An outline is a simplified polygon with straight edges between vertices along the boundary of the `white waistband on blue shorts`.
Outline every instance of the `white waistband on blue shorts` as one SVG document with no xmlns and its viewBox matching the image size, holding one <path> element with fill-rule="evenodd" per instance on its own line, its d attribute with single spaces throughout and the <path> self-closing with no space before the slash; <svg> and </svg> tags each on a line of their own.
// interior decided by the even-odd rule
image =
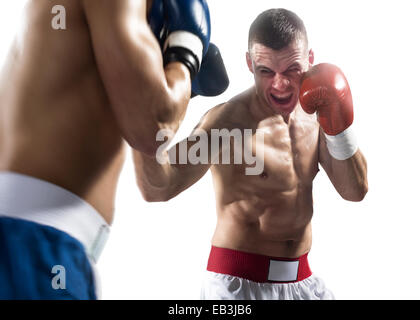
<svg viewBox="0 0 420 320">
<path fill-rule="evenodd" d="M 66 233 L 78 240 L 84 245 L 88 257 L 97 262 L 108 238 L 110 230 L 109 226 L 100 214 L 88 203 L 71 192 L 51 183 L 29 176 L 11 172 L 0 172 L 0 216 L 22 219 L 53 227 Z"/>
</svg>

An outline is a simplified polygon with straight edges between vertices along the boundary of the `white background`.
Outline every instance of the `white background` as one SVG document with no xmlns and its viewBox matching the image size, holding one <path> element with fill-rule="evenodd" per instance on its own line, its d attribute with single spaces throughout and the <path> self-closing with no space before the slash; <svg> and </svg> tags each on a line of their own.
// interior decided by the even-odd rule
<svg viewBox="0 0 420 320">
<path fill-rule="evenodd" d="M 184 122 L 177 135 L 178 140 L 188 135 L 199 119 L 208 109 L 246 89 L 253 84 L 253 79 L 246 66 L 245 57 L 248 29 L 254 18 L 263 10 L 280 6 L 296 12 L 305 22 L 316 63 L 327 62 L 337 64 L 345 73 L 352 89 L 355 112 L 354 124 L 361 149 L 368 161 L 369 192 L 362 203 L 345 202 L 335 191 L 324 172 L 320 172 L 314 182 L 313 248 L 309 256 L 312 271 L 322 278 L 338 299 L 420 299 L 420 261 L 419 158 L 418 154 L 420 117 L 419 88 L 420 62 L 419 23 L 417 1 L 333 1 L 209 0 L 212 19 L 212 40 L 220 47 L 231 81 L 231 86 L 223 95 L 215 98 L 196 98 L 191 102 Z M 215 204 L 210 173 L 181 195 L 167 203 L 145 203 L 136 187 L 131 155 L 129 152 L 117 193 L 116 214 L 110 238 L 98 265 L 102 280 L 103 299 L 199 299 L 202 274 L 206 267 L 211 238 L 215 224 Z M 23 0 L 7 0 L 0 3 L 0 54 L 4 55 L 12 36 L 11 32 L 20 20 L 19 13 Z"/>
</svg>

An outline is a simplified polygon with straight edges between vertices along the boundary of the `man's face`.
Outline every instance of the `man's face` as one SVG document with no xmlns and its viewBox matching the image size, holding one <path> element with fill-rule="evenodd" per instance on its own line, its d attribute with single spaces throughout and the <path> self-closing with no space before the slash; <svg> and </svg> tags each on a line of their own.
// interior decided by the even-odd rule
<svg viewBox="0 0 420 320">
<path fill-rule="evenodd" d="M 291 113 L 295 108 L 298 102 L 299 92 L 301 82 L 303 74 L 309 69 L 313 62 L 313 55 L 312 50 L 308 50 L 304 41 L 295 41 L 286 47 L 280 50 L 274 50 L 255 42 L 247 55 L 247 61 L 249 69 L 254 75 L 257 94 L 275 114 L 279 114 L 286 115 Z"/>
</svg>

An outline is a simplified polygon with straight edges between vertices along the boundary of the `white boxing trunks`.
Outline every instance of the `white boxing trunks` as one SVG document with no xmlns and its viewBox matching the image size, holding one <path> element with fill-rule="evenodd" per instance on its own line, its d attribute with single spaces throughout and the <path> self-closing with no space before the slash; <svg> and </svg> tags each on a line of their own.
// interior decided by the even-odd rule
<svg viewBox="0 0 420 320">
<path fill-rule="evenodd" d="M 207 270 L 203 280 L 203 284 L 201 294 L 201 299 L 212 300 L 218 300 L 222 299 L 231 300 L 330 300 L 335 299 L 333 295 L 325 286 L 323 282 L 320 278 L 314 276 L 310 270 L 306 254 L 296 259 L 272 257 L 212 246 L 208 262 Z"/>
<path fill-rule="evenodd" d="M 109 226 L 98 212 L 86 202 L 74 194 L 60 187 L 42 180 L 20 174 L 0 171 L 0 299 L 15 299 L 26 300 L 31 299 L 100 299 L 100 284 L 95 265 L 109 235 Z"/>
</svg>

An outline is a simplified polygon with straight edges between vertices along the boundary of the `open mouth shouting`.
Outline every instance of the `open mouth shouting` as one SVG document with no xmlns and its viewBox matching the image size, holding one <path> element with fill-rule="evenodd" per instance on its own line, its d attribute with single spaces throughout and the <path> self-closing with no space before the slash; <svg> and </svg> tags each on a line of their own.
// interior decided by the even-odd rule
<svg viewBox="0 0 420 320">
<path fill-rule="evenodd" d="M 271 97 L 273 101 L 277 104 L 282 105 L 286 105 L 290 103 L 292 99 L 293 95 L 293 93 L 291 93 L 287 95 L 278 95 L 270 94 Z"/>
</svg>

